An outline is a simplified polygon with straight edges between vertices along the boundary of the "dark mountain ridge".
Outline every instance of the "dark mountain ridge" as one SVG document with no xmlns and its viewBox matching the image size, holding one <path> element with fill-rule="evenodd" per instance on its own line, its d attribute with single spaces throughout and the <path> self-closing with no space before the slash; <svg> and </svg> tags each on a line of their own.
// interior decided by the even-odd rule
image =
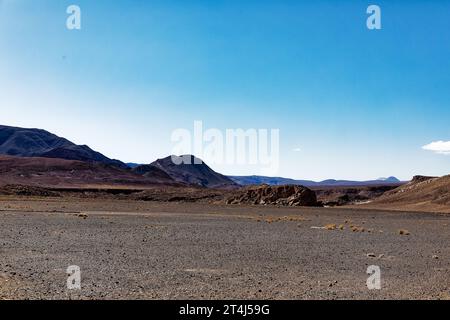
<svg viewBox="0 0 450 320">
<path fill-rule="evenodd" d="M 125 164 L 118 160 L 111 159 L 85 145 L 77 145 L 66 139 L 41 129 L 33 129 L 13 127 L 0 125 L 0 155 L 24 157 L 35 157 L 54 158 L 70 160 L 76 160 L 88 162 L 96 162 L 113 165 L 123 168 L 127 167 Z"/>
</svg>

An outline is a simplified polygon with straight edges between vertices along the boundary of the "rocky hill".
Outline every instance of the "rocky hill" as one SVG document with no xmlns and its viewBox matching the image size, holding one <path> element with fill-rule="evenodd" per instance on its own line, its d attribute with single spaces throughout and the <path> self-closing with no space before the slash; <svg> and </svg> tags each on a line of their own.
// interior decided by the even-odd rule
<svg viewBox="0 0 450 320">
<path fill-rule="evenodd" d="M 193 185 L 211 188 L 235 188 L 239 186 L 227 177 L 214 171 L 201 160 L 191 155 L 177 157 L 171 156 L 155 161 L 151 165 L 165 172 L 173 179 L 178 182 Z M 142 170 L 142 166 L 133 169 L 136 170 Z M 180 160 L 175 162 L 172 160 Z M 180 162 L 184 159 L 183 163 Z"/>
<path fill-rule="evenodd" d="M 368 205 L 373 207 L 398 210 L 425 211 L 450 212 L 450 175 L 440 177 L 434 177 L 416 176 L 408 183 L 393 190 L 387 192 L 379 198 L 375 200 Z"/>
</svg>

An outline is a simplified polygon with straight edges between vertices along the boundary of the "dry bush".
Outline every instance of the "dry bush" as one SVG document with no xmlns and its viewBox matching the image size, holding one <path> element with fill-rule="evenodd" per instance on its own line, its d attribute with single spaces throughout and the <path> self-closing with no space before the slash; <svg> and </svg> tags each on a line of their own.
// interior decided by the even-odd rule
<svg viewBox="0 0 450 320">
<path fill-rule="evenodd" d="M 366 231 L 365 228 L 358 226 L 352 226 L 351 229 L 353 232 L 364 232 Z"/>
</svg>

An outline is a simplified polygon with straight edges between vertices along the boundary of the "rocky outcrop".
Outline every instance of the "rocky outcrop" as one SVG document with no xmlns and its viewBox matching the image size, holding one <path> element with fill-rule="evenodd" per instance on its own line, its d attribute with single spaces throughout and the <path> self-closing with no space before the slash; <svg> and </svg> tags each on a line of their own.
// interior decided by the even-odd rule
<svg viewBox="0 0 450 320">
<path fill-rule="evenodd" d="M 265 185 L 249 187 L 248 186 L 226 200 L 226 204 L 241 204 L 264 205 L 300 206 L 317 206 L 318 204 L 315 192 L 305 187 L 296 185 L 273 186 Z"/>
<path fill-rule="evenodd" d="M 49 197 L 57 197 L 60 195 L 56 192 L 54 192 L 46 188 L 30 186 L 20 185 L 5 185 L 7 186 L 0 187 L 0 195 L 9 195 L 26 196 Z"/>
<path fill-rule="evenodd" d="M 415 176 L 414 176 L 412 180 L 411 179 L 410 184 L 414 184 L 419 183 L 433 179 L 435 179 L 438 177 L 425 176 L 417 175 Z"/>
<path fill-rule="evenodd" d="M 165 172 L 173 179 L 178 182 L 194 186 L 197 186 L 209 188 L 234 189 L 240 186 L 234 182 L 229 178 L 214 171 L 200 159 L 195 157 L 192 155 L 184 155 L 182 156 L 170 156 L 163 159 L 159 159 L 150 165 L 153 166 Z M 139 170 L 138 166 L 135 170 Z"/>
</svg>

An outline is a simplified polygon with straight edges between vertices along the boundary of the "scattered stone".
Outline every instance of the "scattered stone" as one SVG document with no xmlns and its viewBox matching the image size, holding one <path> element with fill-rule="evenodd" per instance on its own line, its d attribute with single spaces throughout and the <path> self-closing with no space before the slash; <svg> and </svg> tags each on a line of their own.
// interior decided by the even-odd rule
<svg viewBox="0 0 450 320">
<path fill-rule="evenodd" d="M 334 281 L 332 282 L 331 282 L 327 285 L 330 287 L 332 287 L 338 283 L 338 281 Z"/>
</svg>

